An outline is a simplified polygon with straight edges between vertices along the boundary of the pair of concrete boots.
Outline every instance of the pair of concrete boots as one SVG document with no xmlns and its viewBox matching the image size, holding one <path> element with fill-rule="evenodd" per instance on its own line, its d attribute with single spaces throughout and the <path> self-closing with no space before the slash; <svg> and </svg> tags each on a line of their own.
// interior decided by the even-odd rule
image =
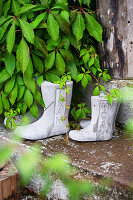
<svg viewBox="0 0 133 200">
<path fill-rule="evenodd" d="M 115 99 L 111 107 L 110 103 L 104 98 L 104 95 L 96 96 L 92 96 L 91 99 L 92 116 L 91 120 L 87 122 L 87 125 L 81 124 L 84 128 L 78 131 L 77 130 L 69 131 L 69 128 L 65 126 L 68 122 L 69 109 L 68 107 L 66 111 L 66 101 L 61 101 L 61 97 L 65 97 L 63 98 L 66 99 L 66 93 L 65 89 L 60 89 L 59 85 L 44 81 L 41 86 L 42 96 L 46 107 L 41 118 L 35 122 L 24 126 L 18 126 L 16 132 L 20 134 L 21 137 L 27 139 L 31 140 L 35 140 L 42 139 L 58 135 L 64 134 L 67 132 L 69 132 L 69 136 L 72 139 L 78 141 L 94 141 L 107 140 L 111 139 L 115 128 L 115 123 L 116 117 L 118 110 L 118 105 Z M 73 82 L 67 82 L 66 85 L 69 89 L 70 94 L 67 94 L 67 105 L 70 107 L 72 95 Z M 65 116 L 67 120 L 62 120 Z"/>
</svg>

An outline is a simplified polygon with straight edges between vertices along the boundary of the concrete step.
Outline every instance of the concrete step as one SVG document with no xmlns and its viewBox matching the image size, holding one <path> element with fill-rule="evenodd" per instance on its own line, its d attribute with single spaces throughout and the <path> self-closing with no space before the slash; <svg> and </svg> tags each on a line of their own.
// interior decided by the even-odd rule
<svg viewBox="0 0 133 200">
<path fill-rule="evenodd" d="M 67 144 L 65 141 L 65 136 L 58 136 L 51 138 L 46 139 L 37 141 L 30 141 L 26 140 L 19 144 L 15 157 L 20 157 L 24 151 L 27 151 L 30 147 L 32 145 L 36 143 L 41 145 L 42 150 L 41 151 L 44 157 L 52 156 L 57 153 L 63 153 L 67 155 L 70 159 L 72 165 L 76 167 L 79 171 L 73 176 L 77 179 L 85 179 L 92 180 L 95 185 L 99 185 L 103 178 L 111 178 L 113 181 L 111 185 L 104 194 L 96 194 L 86 199 L 118 200 L 133 200 L 133 150 L 132 152 L 133 144 L 133 138 L 127 138 L 122 130 L 118 128 L 118 133 L 114 136 L 112 140 L 108 141 L 100 142 L 84 142 L 86 143 L 75 142 L 71 140 Z M 64 186 L 59 180 L 53 186 L 53 192 L 48 195 L 48 199 L 61 200 L 68 200 L 67 196 L 68 192 Z M 35 175 L 31 182 L 29 187 L 33 189 L 37 193 L 39 192 L 41 187 L 44 185 L 44 181 L 39 176 L 35 174 Z M 3 129 L 0 133 L 0 146 L 4 145 L 10 141 L 10 133 Z"/>
</svg>

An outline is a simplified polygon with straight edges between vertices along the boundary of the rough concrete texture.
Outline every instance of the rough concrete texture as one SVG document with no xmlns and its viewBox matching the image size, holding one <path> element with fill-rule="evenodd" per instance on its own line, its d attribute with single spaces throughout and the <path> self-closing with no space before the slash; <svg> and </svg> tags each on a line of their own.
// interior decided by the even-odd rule
<svg viewBox="0 0 133 200">
<path fill-rule="evenodd" d="M 133 180 L 133 172 L 132 167 L 133 163 L 132 144 L 132 140 L 128 139 L 123 136 L 121 131 L 119 131 L 119 135 L 116 136 L 111 140 L 107 142 L 91 142 L 81 143 L 70 141 L 67 145 L 64 140 L 65 135 L 64 137 L 61 136 L 49 139 L 44 140 L 39 142 L 42 146 L 44 153 L 42 153 L 46 156 L 50 156 L 60 152 L 67 154 L 70 158 L 72 162 L 73 165 L 86 171 L 91 172 L 95 174 L 100 175 L 111 177 L 117 182 L 118 182 L 124 186 L 130 186 Z"/>
<path fill-rule="evenodd" d="M 133 33 L 133 1 L 131 0 L 97 0 L 97 7 L 99 10 L 99 15 L 98 17 L 104 31 L 103 36 L 103 42 L 99 47 L 100 55 L 101 59 L 101 63 L 104 68 L 108 68 L 110 73 L 112 76 L 112 78 L 120 79 L 127 78 L 133 78 L 133 67 L 132 69 L 133 61 L 133 36 L 132 31 Z"/>
<path fill-rule="evenodd" d="M 103 178 L 113 178 L 113 184 L 103 194 L 99 194 L 97 189 L 96 193 L 89 197 L 83 199 L 90 200 L 133 200 L 133 190 L 132 186 L 133 180 L 133 153 L 132 149 L 133 139 L 128 138 L 123 135 L 123 131 L 118 130 L 118 134 L 113 136 L 112 140 L 104 142 L 89 142 L 81 143 L 70 140 L 68 144 L 65 141 L 65 136 L 58 136 L 51 138 L 46 139 L 35 142 L 26 140 L 18 145 L 15 155 L 13 156 L 13 160 L 15 160 L 22 155 L 22 153 L 29 150 L 30 146 L 36 143 L 41 144 L 42 149 L 41 151 L 45 158 L 53 155 L 60 152 L 67 154 L 70 158 L 72 165 L 76 167 L 78 171 L 74 176 L 74 178 L 84 180 L 82 179 L 87 179 L 93 181 L 97 188 Z M 53 191 L 48 195 L 48 199 L 61 200 L 65 200 L 69 199 L 67 196 L 67 190 L 63 186 L 61 182 L 57 180 L 53 186 Z M 36 192 L 39 192 L 42 187 L 45 183 L 36 173 L 29 186 L 29 187 Z M 0 127 L 0 147 L 10 142 L 11 133 L 7 132 L 2 124 Z M 27 197 L 24 198 L 27 199 Z"/>
<path fill-rule="evenodd" d="M 80 130 L 71 130 L 69 133 L 69 137 L 74 140 L 77 141 L 97 141 L 108 140 L 112 139 L 113 133 L 115 129 L 115 124 L 116 118 L 118 111 L 119 107 L 119 103 L 117 103 L 117 100 L 114 100 L 111 106 L 107 99 L 105 99 L 105 95 L 102 93 L 101 92 L 99 96 L 92 96 L 91 99 L 91 107 L 92 115 L 90 124 L 86 127 Z"/>
<path fill-rule="evenodd" d="M 23 126 L 18 126 L 15 132 L 20 134 L 19 135 L 23 138 L 33 140 L 43 139 L 49 137 L 62 134 L 66 132 L 66 122 L 68 125 L 68 120 L 69 110 L 71 102 L 72 93 L 73 83 L 72 81 L 67 81 L 66 86 L 70 88 L 69 89 L 70 93 L 68 95 L 65 90 L 66 89 L 60 89 L 60 88 L 59 84 L 49 83 L 51 82 L 45 81 L 41 84 L 41 86 L 42 96 L 46 107 L 43 114 L 41 118 L 33 123 Z M 68 107 L 66 111 L 66 101 L 67 99 L 67 104 L 69 108 Z M 60 100 L 60 98 L 64 98 L 64 101 Z M 69 131 L 69 128 L 67 128 L 67 131 Z M 66 120 L 64 120 L 65 117 Z M 62 120 L 63 117 L 63 121 Z"/>
<path fill-rule="evenodd" d="M 126 124 L 128 120 L 132 118 L 133 116 L 133 108 L 130 106 L 133 105 L 133 95 L 132 98 L 130 94 L 130 99 L 128 95 L 124 97 L 125 102 L 121 103 L 117 117 L 117 121 L 122 124 Z M 133 93 L 133 81 L 131 80 L 113 80 L 109 82 L 104 85 L 106 89 L 110 91 L 113 88 L 117 88 L 121 90 L 119 91 L 122 91 L 128 89 L 130 86 L 130 91 L 131 89 Z"/>
</svg>

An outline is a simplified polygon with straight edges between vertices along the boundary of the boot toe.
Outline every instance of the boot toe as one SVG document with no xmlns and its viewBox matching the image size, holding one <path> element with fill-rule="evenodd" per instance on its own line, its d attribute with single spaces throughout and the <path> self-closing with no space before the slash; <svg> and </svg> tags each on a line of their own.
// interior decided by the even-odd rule
<svg viewBox="0 0 133 200">
<path fill-rule="evenodd" d="M 76 141 L 83 141 L 82 135 L 81 131 L 73 130 L 69 132 L 69 138 Z"/>
</svg>

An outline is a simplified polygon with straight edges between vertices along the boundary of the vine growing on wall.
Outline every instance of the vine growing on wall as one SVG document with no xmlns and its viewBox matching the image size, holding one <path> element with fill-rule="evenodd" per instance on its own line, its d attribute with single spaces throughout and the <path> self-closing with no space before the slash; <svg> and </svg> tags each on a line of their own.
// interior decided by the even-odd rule
<svg viewBox="0 0 133 200">
<path fill-rule="evenodd" d="M 110 77 L 106 70 L 103 72 L 100 67 L 99 57 L 95 48 L 94 41 L 102 42 L 102 28 L 96 20 L 95 13 L 90 8 L 91 0 L 78 0 L 76 4 L 72 0 L 71 3 L 67 0 L 38 0 L 34 1 L 28 0 L 4 0 L 0 2 L 0 71 L 0 114 L 13 108 L 20 108 L 20 113 L 24 114 L 29 109 L 32 115 L 37 118 L 38 116 L 37 102 L 44 107 L 44 103 L 39 90 L 36 85 L 40 86 L 44 79 L 53 82 L 60 81 L 60 77 L 65 73 L 70 72 L 71 78 L 77 82 L 80 82 L 85 89 L 88 83 L 93 81 L 93 79 L 98 80 L 96 87 L 94 90 L 94 95 L 99 95 L 99 88 L 105 93 L 105 88 L 98 83 L 101 78 L 105 81 L 110 80 Z M 112 102 L 112 95 L 109 94 L 109 101 Z"/>
</svg>

